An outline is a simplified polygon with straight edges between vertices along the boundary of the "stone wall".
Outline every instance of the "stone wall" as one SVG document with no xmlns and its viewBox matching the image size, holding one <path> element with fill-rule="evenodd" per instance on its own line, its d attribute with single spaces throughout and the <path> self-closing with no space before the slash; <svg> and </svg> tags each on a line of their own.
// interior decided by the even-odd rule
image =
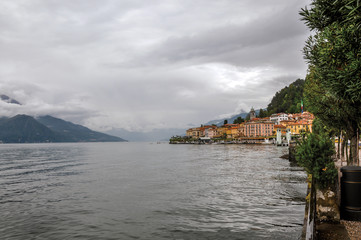
<svg viewBox="0 0 361 240">
<path fill-rule="evenodd" d="M 340 220 L 340 213 L 338 201 L 338 197 L 335 191 L 329 188 L 329 189 L 322 190 L 318 189 L 316 191 L 316 209 L 317 221 L 322 222 L 331 222 L 338 223 Z"/>
</svg>

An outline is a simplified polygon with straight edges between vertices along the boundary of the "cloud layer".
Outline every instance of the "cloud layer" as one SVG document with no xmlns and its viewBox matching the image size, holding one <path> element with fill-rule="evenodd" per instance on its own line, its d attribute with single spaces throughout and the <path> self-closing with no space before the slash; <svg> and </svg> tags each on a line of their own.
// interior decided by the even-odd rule
<svg viewBox="0 0 361 240">
<path fill-rule="evenodd" d="M 269 1 L 233 0 L 212 1 L 198 0 L 177 0 L 173 1 L 155 0 L 146 1 L 134 0 L 108 0 L 104 1 L 90 0 L 16 0 L 0 2 L 0 94 L 5 94 L 22 102 L 22 106 L 0 103 L 0 116 L 6 116 L 22 113 L 36 115 L 50 114 L 86 125 L 97 130 L 105 130 L 112 127 L 130 130 L 147 130 L 166 127 L 185 127 L 190 123 L 199 124 L 223 115 L 266 106 L 276 91 L 306 74 L 306 65 L 302 58 L 301 50 L 309 33 L 298 15 L 300 9 L 309 4 L 309 0 L 286 1 L 282 0 Z"/>
</svg>

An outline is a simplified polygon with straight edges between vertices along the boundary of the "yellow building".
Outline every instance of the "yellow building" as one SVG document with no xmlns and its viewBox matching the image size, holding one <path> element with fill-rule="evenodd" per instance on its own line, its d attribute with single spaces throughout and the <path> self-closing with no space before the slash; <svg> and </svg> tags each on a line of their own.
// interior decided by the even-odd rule
<svg viewBox="0 0 361 240">
<path fill-rule="evenodd" d="M 236 126 L 227 126 L 226 135 L 227 133 L 227 138 L 230 139 L 237 138 L 239 137 L 239 133 L 238 128 L 239 130 L 239 124 L 236 124 Z"/>
<path fill-rule="evenodd" d="M 290 123 L 288 123 L 285 127 L 290 129 L 291 134 L 301 134 L 303 132 L 312 132 L 312 123 L 308 122 L 310 121 L 301 120 L 301 121 Z"/>
<path fill-rule="evenodd" d="M 281 135 L 285 136 L 286 135 L 287 127 L 284 125 L 274 125 L 274 128 L 273 135 L 276 135 L 279 128 L 281 131 Z"/>
<path fill-rule="evenodd" d="M 192 137 L 192 130 L 193 132 L 192 128 L 187 130 L 186 131 L 186 136 L 188 137 Z"/>
<path fill-rule="evenodd" d="M 200 136 L 201 138 L 202 130 L 201 128 L 190 128 L 192 129 L 188 129 L 186 132 L 186 135 L 189 137 L 191 137 L 195 139 L 198 139 Z"/>
<path fill-rule="evenodd" d="M 239 123 L 238 132 L 238 136 L 240 137 L 244 137 L 245 135 L 245 123 L 241 123 L 240 125 Z"/>
<path fill-rule="evenodd" d="M 223 126 L 222 127 L 218 127 L 217 129 L 216 136 L 218 138 L 225 137 L 227 134 L 227 128 Z"/>
</svg>

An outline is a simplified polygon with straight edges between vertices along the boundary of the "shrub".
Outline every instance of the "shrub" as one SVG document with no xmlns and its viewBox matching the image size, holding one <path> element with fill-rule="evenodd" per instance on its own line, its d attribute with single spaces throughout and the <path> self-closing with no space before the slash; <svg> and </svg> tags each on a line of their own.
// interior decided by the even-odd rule
<svg viewBox="0 0 361 240">
<path fill-rule="evenodd" d="M 300 166 L 304 167 L 307 172 L 312 175 L 318 185 L 322 188 L 326 188 L 332 186 L 336 183 L 337 177 L 337 170 L 332 159 L 332 155 L 334 154 L 334 145 L 331 139 L 325 134 L 319 134 L 311 133 L 306 135 L 303 139 L 298 145 L 296 151 L 296 157 L 297 161 Z"/>
</svg>

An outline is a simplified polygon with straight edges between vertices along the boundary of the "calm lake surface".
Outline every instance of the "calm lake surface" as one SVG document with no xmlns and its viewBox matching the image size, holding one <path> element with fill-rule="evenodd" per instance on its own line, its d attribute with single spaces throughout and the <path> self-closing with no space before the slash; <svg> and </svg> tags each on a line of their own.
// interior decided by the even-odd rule
<svg viewBox="0 0 361 240">
<path fill-rule="evenodd" d="M 140 143 L 69 143 L 65 144 L 36 144 L 0 145 L 0 239 L 226 239 L 299 239 L 303 223 L 306 189 L 306 175 L 300 168 L 290 165 L 289 161 L 278 157 L 288 152 L 288 148 L 262 145 L 179 145 Z"/>
</svg>

